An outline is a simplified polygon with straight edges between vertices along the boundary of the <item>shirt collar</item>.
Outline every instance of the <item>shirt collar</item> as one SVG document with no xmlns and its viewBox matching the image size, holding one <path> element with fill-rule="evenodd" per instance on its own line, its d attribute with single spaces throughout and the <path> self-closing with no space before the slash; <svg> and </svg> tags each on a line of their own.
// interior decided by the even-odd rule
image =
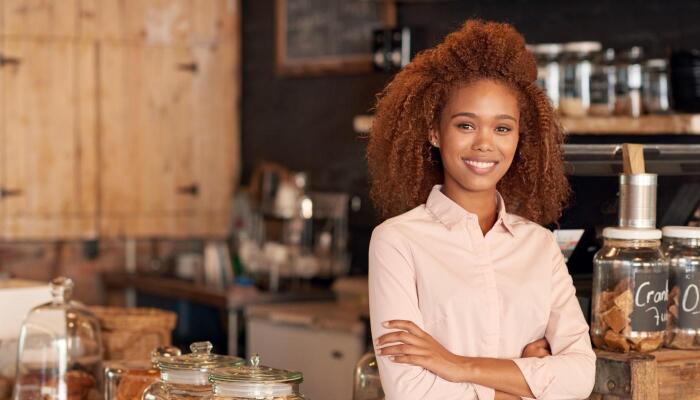
<svg viewBox="0 0 700 400">
<path fill-rule="evenodd" d="M 435 185 L 432 189 L 426 202 L 426 208 L 444 225 L 451 230 L 459 223 L 467 219 L 471 219 L 478 223 L 478 217 L 474 214 L 469 212 L 456 203 L 442 192 L 442 185 Z M 509 219 L 508 213 L 506 212 L 505 203 L 501 195 L 497 191 L 498 216 L 496 224 L 501 224 L 510 234 L 514 236 L 514 231 Z"/>
</svg>

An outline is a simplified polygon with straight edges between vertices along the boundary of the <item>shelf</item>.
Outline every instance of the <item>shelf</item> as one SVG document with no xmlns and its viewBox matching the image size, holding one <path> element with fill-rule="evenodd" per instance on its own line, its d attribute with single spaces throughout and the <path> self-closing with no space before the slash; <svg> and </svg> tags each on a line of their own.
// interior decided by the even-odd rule
<svg viewBox="0 0 700 400">
<path fill-rule="evenodd" d="M 638 118 L 626 117 L 587 117 L 581 118 L 561 117 L 561 121 L 568 134 L 577 135 L 657 135 L 661 134 L 668 135 L 700 135 L 700 114 L 672 114 L 670 115 L 645 115 Z M 373 116 L 369 115 L 359 115 L 354 118 L 353 123 L 354 130 L 358 133 L 368 133 L 371 127 Z"/>
<path fill-rule="evenodd" d="M 562 117 L 561 121 L 566 130 L 569 134 L 584 135 L 582 134 L 599 135 L 611 134 L 620 135 L 647 135 L 668 134 L 677 135 L 700 134 L 700 114 L 673 114 L 669 115 L 645 115 L 638 118 L 626 117 L 590 117 L 578 118 Z"/>
</svg>

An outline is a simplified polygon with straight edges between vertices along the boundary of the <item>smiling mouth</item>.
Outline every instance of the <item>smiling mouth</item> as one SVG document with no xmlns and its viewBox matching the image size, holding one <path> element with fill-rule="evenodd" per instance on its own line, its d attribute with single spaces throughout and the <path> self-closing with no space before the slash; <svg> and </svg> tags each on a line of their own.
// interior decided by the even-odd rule
<svg viewBox="0 0 700 400">
<path fill-rule="evenodd" d="M 466 159 L 462 159 L 465 164 L 474 168 L 481 170 L 488 170 L 494 167 L 497 163 L 496 161 L 481 161 Z"/>
</svg>

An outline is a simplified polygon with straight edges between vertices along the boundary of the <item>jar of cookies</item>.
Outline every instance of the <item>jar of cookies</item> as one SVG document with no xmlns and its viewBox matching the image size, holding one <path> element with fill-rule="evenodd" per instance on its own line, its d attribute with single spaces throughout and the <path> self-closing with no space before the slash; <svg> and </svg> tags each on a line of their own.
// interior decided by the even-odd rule
<svg viewBox="0 0 700 400">
<path fill-rule="evenodd" d="M 667 347 L 679 349 L 700 349 L 700 227 L 674 226 L 663 227 L 663 251 L 669 261 L 669 284 L 671 289 L 669 293 L 668 326 L 665 343 Z"/>
<path fill-rule="evenodd" d="M 160 371 L 157 365 L 161 358 L 172 357 L 181 355 L 181 351 L 177 347 L 167 346 L 157 348 L 152 352 L 150 360 L 134 360 L 114 361 L 106 363 L 104 368 L 105 390 L 105 400 L 128 400 L 139 399 L 146 388 L 153 383 L 157 382 L 160 377 Z"/>
<path fill-rule="evenodd" d="M 256 355 L 250 359 L 250 364 L 242 367 L 217 368 L 212 371 L 209 378 L 213 385 L 213 395 L 212 400 L 302 400 L 306 398 L 299 392 L 299 386 L 303 380 L 303 373 L 272 368 L 260 365 L 260 357 Z"/>
<path fill-rule="evenodd" d="M 98 320 L 89 310 L 80 303 L 72 300 L 73 282 L 70 278 L 60 277 L 53 280 L 50 285 L 51 289 L 52 301 L 33 308 L 28 314 L 21 328 L 19 341 L 15 384 L 13 398 L 17 400 L 33 399 L 50 400 L 97 400 L 102 397 L 101 386 L 102 343 Z"/>
<path fill-rule="evenodd" d="M 208 342 L 196 342 L 190 345 L 191 353 L 174 357 L 162 358 L 158 359 L 158 367 L 160 371 L 160 380 L 152 384 L 145 389 L 141 398 L 145 400 L 164 400 L 205 399 L 210 397 L 212 388 L 209 379 L 209 373 L 213 368 L 239 366 L 243 364 L 244 360 L 238 357 L 212 354 L 212 343 Z"/>
<path fill-rule="evenodd" d="M 594 258 L 593 293 L 591 331 L 592 341 L 596 347 L 610 351 L 623 352 L 635 351 L 649 352 L 657 349 L 663 344 L 667 321 L 668 291 L 668 262 L 661 250 L 661 231 L 654 229 L 620 228 L 605 228 L 603 232 L 604 244 Z"/>
<path fill-rule="evenodd" d="M 597 53 L 601 50 L 602 46 L 600 42 L 572 42 L 564 45 L 561 63 L 560 84 L 559 110 L 566 116 L 573 117 L 585 117 L 588 113 L 591 102 L 590 81 L 593 64 L 593 60 Z"/>
</svg>

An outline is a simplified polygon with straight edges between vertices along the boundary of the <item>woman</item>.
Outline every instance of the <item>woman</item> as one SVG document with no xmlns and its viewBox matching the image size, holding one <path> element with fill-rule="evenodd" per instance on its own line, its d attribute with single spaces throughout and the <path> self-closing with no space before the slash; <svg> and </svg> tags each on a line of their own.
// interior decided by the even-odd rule
<svg viewBox="0 0 700 400">
<path fill-rule="evenodd" d="M 369 267 L 371 324 L 383 388 L 389 400 L 506 399 L 510 398 L 573 399 L 588 398 L 594 384 L 595 362 L 586 324 L 561 252 L 552 234 L 540 225 L 556 222 L 570 192 L 561 161 L 562 130 L 544 93 L 535 85 L 536 66 L 520 34 L 507 24 L 470 21 L 435 48 L 420 53 L 380 94 L 368 146 L 372 198 L 380 211 L 389 218 L 374 230 L 370 244 Z"/>
</svg>

